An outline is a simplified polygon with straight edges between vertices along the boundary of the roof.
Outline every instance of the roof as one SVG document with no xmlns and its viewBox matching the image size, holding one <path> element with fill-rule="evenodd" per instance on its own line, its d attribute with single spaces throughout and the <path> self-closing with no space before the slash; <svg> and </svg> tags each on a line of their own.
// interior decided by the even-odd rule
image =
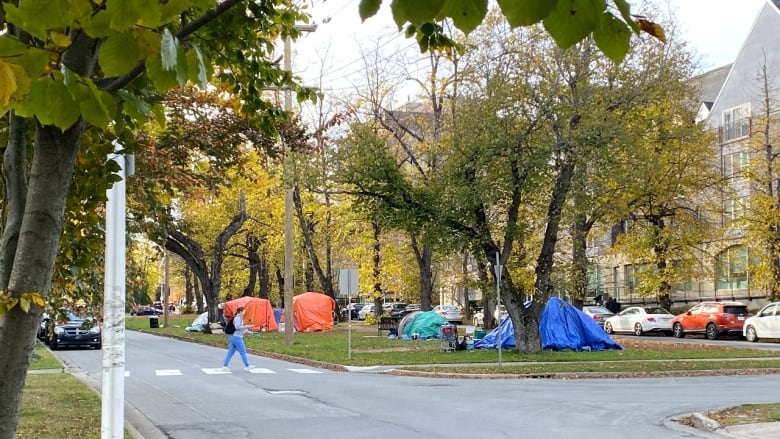
<svg viewBox="0 0 780 439">
<path fill-rule="evenodd" d="M 725 82 L 729 72 L 733 65 L 732 63 L 719 67 L 701 74 L 691 79 L 694 86 L 696 86 L 699 90 L 700 101 L 705 104 L 710 109 Z"/>
</svg>

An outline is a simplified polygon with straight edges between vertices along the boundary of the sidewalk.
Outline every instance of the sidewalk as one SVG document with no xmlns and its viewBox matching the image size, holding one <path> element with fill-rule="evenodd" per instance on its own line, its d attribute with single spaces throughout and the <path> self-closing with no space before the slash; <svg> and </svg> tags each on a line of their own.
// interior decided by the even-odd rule
<svg viewBox="0 0 780 439">
<path fill-rule="evenodd" d="M 716 421 L 701 413 L 693 413 L 689 415 L 684 415 L 667 420 L 664 424 L 668 427 L 677 430 L 686 430 L 697 429 L 698 433 L 692 433 L 702 437 L 715 438 L 742 439 L 759 439 L 780 438 L 780 422 L 747 424 L 723 427 Z M 684 418 L 688 418 L 693 426 L 689 427 L 678 421 Z"/>
</svg>

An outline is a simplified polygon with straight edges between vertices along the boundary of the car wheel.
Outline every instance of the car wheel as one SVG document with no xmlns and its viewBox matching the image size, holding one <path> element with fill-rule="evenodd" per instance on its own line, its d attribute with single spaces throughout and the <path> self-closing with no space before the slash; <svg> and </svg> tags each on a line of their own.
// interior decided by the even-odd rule
<svg viewBox="0 0 780 439">
<path fill-rule="evenodd" d="M 706 328 L 706 337 L 710 340 L 716 340 L 718 337 L 718 331 L 716 325 L 713 323 L 709 323 Z"/>
<path fill-rule="evenodd" d="M 615 331 L 612 330 L 612 323 L 608 322 L 606 323 L 604 323 L 604 332 L 608 333 L 606 334 L 611 334 L 615 332 Z"/>
<path fill-rule="evenodd" d="M 57 350 L 59 346 L 58 345 L 55 338 L 53 337 L 51 337 L 48 344 L 51 350 Z"/>
<path fill-rule="evenodd" d="M 642 336 L 644 333 L 643 329 L 640 323 L 637 322 L 634 327 L 634 334 L 637 336 Z"/>
<path fill-rule="evenodd" d="M 756 342 L 758 341 L 758 337 L 755 328 L 752 326 L 748 326 L 746 329 L 746 334 L 745 334 L 747 341 L 752 342 Z"/>
<path fill-rule="evenodd" d="M 673 335 L 678 338 L 683 338 L 685 334 L 682 325 L 679 323 L 675 323 L 673 327 Z"/>
</svg>

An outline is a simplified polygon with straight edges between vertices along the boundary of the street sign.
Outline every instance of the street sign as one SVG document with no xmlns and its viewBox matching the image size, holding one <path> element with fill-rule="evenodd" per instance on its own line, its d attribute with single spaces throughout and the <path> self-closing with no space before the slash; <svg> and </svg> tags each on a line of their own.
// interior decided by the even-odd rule
<svg viewBox="0 0 780 439">
<path fill-rule="evenodd" d="M 341 269 L 339 272 L 339 297 L 350 297 L 358 295 L 358 269 Z"/>
</svg>

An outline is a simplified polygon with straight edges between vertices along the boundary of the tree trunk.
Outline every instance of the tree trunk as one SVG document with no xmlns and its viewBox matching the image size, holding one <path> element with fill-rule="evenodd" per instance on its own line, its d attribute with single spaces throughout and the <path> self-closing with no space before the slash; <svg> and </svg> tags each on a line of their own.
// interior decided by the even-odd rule
<svg viewBox="0 0 780 439">
<path fill-rule="evenodd" d="M 18 228 L 18 241 L 12 261 L 3 260 L 4 274 L 0 277 L 7 280 L 7 290 L 12 297 L 20 298 L 22 294 L 35 292 L 46 298 L 49 293 L 58 244 L 62 230 L 65 204 L 84 127 L 82 120 L 64 132 L 57 128 L 48 126 L 37 126 L 29 186 L 25 201 L 17 198 L 24 191 L 17 187 L 8 188 L 7 197 L 18 210 L 9 213 L 9 217 L 22 218 Z M 13 438 L 18 420 L 23 388 L 43 309 L 32 305 L 29 312 L 24 312 L 17 305 L 0 318 L 0 412 L 0 438 Z M 5 226 L 2 243 L 12 245 L 16 231 Z M 10 143 L 24 139 L 17 136 L 9 139 L 8 148 L 15 149 L 9 155 L 21 152 L 20 145 Z M 6 178 L 18 184 L 23 167 L 15 170 Z M 9 254 L 3 248 L 2 255 Z M 11 132 L 19 127 L 13 126 Z"/>
<path fill-rule="evenodd" d="M 333 277 L 331 272 L 323 270 L 319 257 L 314 247 L 313 238 L 314 228 L 312 222 L 304 215 L 299 186 L 294 187 L 293 198 L 295 210 L 302 231 L 304 248 L 308 255 L 311 267 L 320 283 L 323 293 L 335 299 L 335 293 L 333 283 Z M 327 260 L 330 256 L 328 251 L 326 251 L 326 266 L 330 268 L 331 262 Z"/>
<path fill-rule="evenodd" d="M 381 278 L 381 226 L 373 220 L 371 224 L 373 233 L 372 260 L 372 278 L 373 282 L 372 295 L 375 303 L 382 303 L 376 301 L 384 297 Z"/>
<path fill-rule="evenodd" d="M 426 243 L 421 246 L 415 234 L 410 234 L 412 248 L 414 252 L 419 272 L 419 283 L 421 304 L 421 308 L 426 311 L 425 304 L 430 308 L 432 304 L 433 288 L 433 274 L 432 269 L 433 249 L 432 245 Z"/>
<path fill-rule="evenodd" d="M 588 261 L 586 251 L 587 247 L 587 243 L 586 239 L 588 234 L 586 216 L 582 213 L 577 213 L 573 222 L 572 229 L 572 259 L 571 280 L 572 288 L 571 301 L 574 306 L 581 309 L 584 303 L 584 300 L 587 295 L 587 281 Z"/>
</svg>

